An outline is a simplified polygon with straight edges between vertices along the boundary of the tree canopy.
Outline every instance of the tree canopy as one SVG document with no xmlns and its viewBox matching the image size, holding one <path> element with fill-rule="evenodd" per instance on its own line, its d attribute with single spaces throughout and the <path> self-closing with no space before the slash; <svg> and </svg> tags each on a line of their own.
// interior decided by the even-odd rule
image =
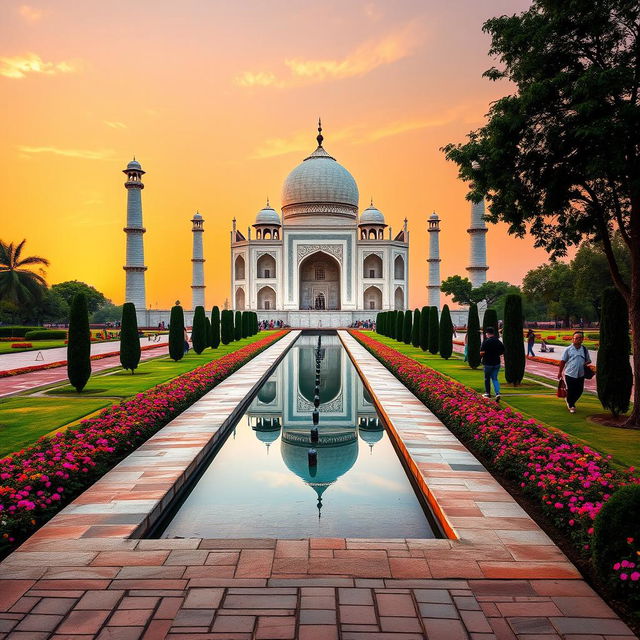
<svg viewBox="0 0 640 640">
<path fill-rule="evenodd" d="M 46 288 L 43 267 L 49 266 L 49 260 L 39 256 L 24 256 L 23 251 L 26 240 L 23 239 L 19 244 L 7 243 L 0 240 L 0 299 L 10 302 L 18 306 L 31 304 L 41 299 Z M 41 267 L 38 273 L 33 271 L 31 267 Z"/>
<path fill-rule="evenodd" d="M 73 280 L 55 284 L 51 287 L 52 291 L 60 296 L 70 305 L 75 295 L 79 293 L 84 294 L 86 300 L 88 312 L 91 314 L 97 311 L 103 305 L 107 302 L 107 298 L 102 293 L 98 291 L 92 286 L 77 280 Z"/>
<path fill-rule="evenodd" d="M 505 281 L 488 281 L 474 289 L 471 282 L 468 278 L 454 275 L 441 282 L 441 291 L 447 295 L 452 296 L 453 303 L 465 304 L 485 302 L 487 306 L 493 306 L 504 296 L 510 293 L 519 293 L 519 288 Z"/>
</svg>

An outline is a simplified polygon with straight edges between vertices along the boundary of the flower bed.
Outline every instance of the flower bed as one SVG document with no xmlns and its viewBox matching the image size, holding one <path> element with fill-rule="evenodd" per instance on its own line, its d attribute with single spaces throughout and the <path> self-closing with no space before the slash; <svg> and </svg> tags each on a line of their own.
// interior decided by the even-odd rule
<svg viewBox="0 0 640 640">
<path fill-rule="evenodd" d="M 535 420 L 526 418 L 512 409 L 483 398 L 473 390 L 357 331 L 349 332 L 421 399 L 447 427 L 485 460 L 490 468 L 519 485 L 523 493 L 538 503 L 554 525 L 567 534 L 577 548 L 586 558 L 589 554 L 594 519 L 604 503 L 618 487 L 628 484 L 640 484 L 640 479 L 632 468 L 624 472 L 616 470 L 610 463 L 611 456 L 605 456 L 589 447 L 573 443 L 565 435 L 550 430 Z"/>
<path fill-rule="evenodd" d="M 11 348 L 15 349 L 32 348 L 32 343 L 29 343 L 26 342 L 22 343 L 15 343 L 11 344 Z"/>
<path fill-rule="evenodd" d="M 236 370 L 288 332 L 281 331 L 199 367 L 176 378 L 103 410 L 96 416 L 82 421 L 78 427 L 61 432 L 51 437 L 40 438 L 35 444 L 0 460 L 0 556 L 10 551 L 75 497 L 151 436 Z"/>
</svg>

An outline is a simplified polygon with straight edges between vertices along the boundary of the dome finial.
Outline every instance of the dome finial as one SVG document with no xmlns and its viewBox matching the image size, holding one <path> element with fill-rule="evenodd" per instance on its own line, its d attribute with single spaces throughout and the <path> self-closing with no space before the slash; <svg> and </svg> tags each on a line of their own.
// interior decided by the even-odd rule
<svg viewBox="0 0 640 640">
<path fill-rule="evenodd" d="M 373 207 L 373 198 L 371 195 L 370 202 L 370 206 Z"/>
<path fill-rule="evenodd" d="M 266 201 L 266 207 L 268 208 L 270 207 L 270 203 L 269 196 L 267 196 Z"/>
<path fill-rule="evenodd" d="M 318 123 L 318 134 L 317 138 L 318 146 L 322 147 L 323 140 L 322 131 L 321 119 L 319 116 Z"/>
</svg>

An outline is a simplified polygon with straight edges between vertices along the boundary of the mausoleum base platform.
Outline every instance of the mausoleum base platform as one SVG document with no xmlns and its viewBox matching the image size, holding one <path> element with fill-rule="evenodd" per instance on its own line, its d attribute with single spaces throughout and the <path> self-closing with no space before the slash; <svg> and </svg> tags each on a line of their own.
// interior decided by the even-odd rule
<svg viewBox="0 0 640 640">
<path fill-rule="evenodd" d="M 300 310 L 288 311 L 277 311 L 261 310 L 257 312 L 259 321 L 276 321 L 281 320 L 288 326 L 295 328 L 344 328 L 352 326 L 356 322 L 375 321 L 378 310 L 358 311 L 329 310 L 321 311 L 304 311 Z"/>
</svg>

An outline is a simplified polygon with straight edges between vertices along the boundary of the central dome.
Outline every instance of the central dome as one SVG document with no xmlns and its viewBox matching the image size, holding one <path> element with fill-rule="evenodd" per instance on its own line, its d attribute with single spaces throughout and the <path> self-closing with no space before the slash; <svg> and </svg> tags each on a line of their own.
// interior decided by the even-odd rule
<svg viewBox="0 0 640 640">
<path fill-rule="evenodd" d="M 291 213 L 296 213 L 291 209 L 306 205 L 324 205 L 319 213 L 326 214 L 333 213 L 331 205 L 335 205 L 335 213 L 344 215 L 346 213 L 356 216 L 359 198 L 357 185 L 352 175 L 330 155 L 322 146 L 322 134 L 318 136 L 318 145 L 316 150 L 301 163 L 290 172 L 283 185 L 281 202 L 285 215 L 288 207 Z M 304 211 L 308 214 L 313 211 Z"/>
</svg>

